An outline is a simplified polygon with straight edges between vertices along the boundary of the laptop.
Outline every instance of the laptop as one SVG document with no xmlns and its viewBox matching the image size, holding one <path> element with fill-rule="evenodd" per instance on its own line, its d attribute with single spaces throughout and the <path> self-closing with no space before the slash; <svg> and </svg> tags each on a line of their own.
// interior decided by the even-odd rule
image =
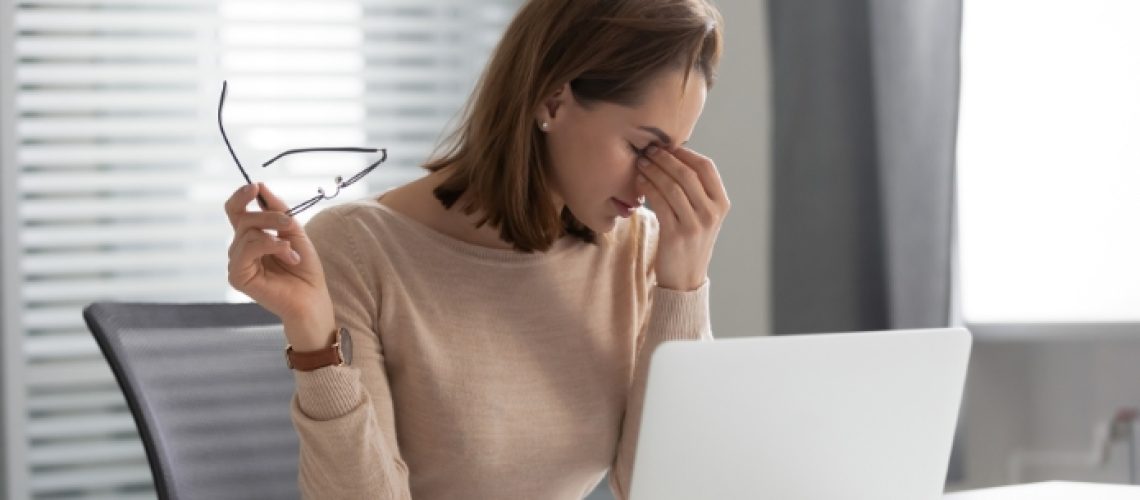
<svg viewBox="0 0 1140 500">
<path fill-rule="evenodd" d="M 972 340 L 965 328 L 947 328 L 720 339 L 708 342 L 672 341 L 660 345 L 652 356 L 630 492 L 632 500 L 711 499 L 832 500 L 932 500 L 942 498 Z"/>
</svg>

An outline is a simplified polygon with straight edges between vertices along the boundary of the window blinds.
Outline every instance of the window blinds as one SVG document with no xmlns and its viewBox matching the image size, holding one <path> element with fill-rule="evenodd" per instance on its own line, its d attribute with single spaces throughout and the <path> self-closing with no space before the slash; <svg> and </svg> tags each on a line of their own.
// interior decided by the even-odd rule
<svg viewBox="0 0 1140 500">
<path fill-rule="evenodd" d="M 16 210 L 2 230 L 6 244 L 5 269 L 13 269 L 17 295 L 4 295 L 5 311 L 19 311 L 18 327 L 2 332 L 21 353 L 7 356 L 6 373 L 19 375 L 19 394 L 5 393 L 5 409 L 21 404 L 23 415 L 4 437 L 9 474 L 5 488 L 9 498 L 151 498 L 154 494 L 142 447 L 117 385 L 83 322 L 80 308 L 95 300 L 168 301 L 246 300 L 226 282 L 226 250 L 232 235 L 221 203 L 243 182 L 217 133 L 216 110 L 222 79 L 230 82 L 224 117 L 228 134 L 252 179 L 265 183 L 292 205 L 313 196 L 319 186 L 331 192 L 334 176 L 359 171 L 373 156 L 345 153 L 292 155 L 264 169 L 259 165 L 283 150 L 303 147 L 356 146 L 388 148 L 389 160 L 359 183 L 299 216 L 303 222 L 322 208 L 394 186 L 423 175 L 419 167 L 468 96 L 490 52 L 517 6 L 517 0 L 220 1 L 216 0 L 41 0 L 13 2 L 3 22 L 13 28 L 14 50 L 4 54 L 15 82 L 2 110 L 14 133 L 14 152 L 2 166 L 14 182 L 4 208 Z"/>
</svg>

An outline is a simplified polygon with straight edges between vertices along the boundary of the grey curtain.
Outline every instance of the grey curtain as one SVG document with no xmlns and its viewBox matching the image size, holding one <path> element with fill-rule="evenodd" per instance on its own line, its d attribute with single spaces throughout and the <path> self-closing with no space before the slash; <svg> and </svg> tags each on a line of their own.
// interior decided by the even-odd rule
<svg viewBox="0 0 1140 500">
<path fill-rule="evenodd" d="M 769 0 L 773 75 L 774 142 L 773 331 L 782 334 L 948 326 L 951 285 L 950 255 L 958 91 L 961 0 Z"/>
<path fill-rule="evenodd" d="M 954 155 L 957 129 L 961 0 L 769 0 L 773 85 L 774 132 L 773 143 L 773 331 L 778 334 L 871 330 L 949 326 L 950 322 L 951 250 L 954 197 Z M 947 479 L 961 480 L 963 463 L 956 438 Z"/>
</svg>

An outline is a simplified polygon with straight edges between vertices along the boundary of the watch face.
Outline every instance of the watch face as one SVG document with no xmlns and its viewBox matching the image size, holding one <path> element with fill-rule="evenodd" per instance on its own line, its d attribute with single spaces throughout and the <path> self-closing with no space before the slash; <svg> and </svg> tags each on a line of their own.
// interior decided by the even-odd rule
<svg viewBox="0 0 1140 500">
<path fill-rule="evenodd" d="M 346 365 L 351 364 L 352 358 L 352 344 L 351 337 L 346 328 L 341 327 L 339 331 L 339 341 L 341 348 L 341 354 L 343 361 Z"/>
</svg>

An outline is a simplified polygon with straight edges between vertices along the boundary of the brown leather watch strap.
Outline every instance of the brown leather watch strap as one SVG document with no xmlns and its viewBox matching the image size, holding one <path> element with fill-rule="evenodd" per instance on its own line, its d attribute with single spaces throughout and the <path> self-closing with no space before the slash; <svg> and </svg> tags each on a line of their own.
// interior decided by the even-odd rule
<svg viewBox="0 0 1140 500">
<path fill-rule="evenodd" d="M 293 350 L 291 345 L 287 346 L 285 353 L 286 361 L 289 368 L 301 371 L 311 371 L 331 365 L 342 366 L 351 361 L 351 341 L 346 329 L 340 327 L 333 338 L 333 345 L 315 351 L 303 352 Z"/>
</svg>

